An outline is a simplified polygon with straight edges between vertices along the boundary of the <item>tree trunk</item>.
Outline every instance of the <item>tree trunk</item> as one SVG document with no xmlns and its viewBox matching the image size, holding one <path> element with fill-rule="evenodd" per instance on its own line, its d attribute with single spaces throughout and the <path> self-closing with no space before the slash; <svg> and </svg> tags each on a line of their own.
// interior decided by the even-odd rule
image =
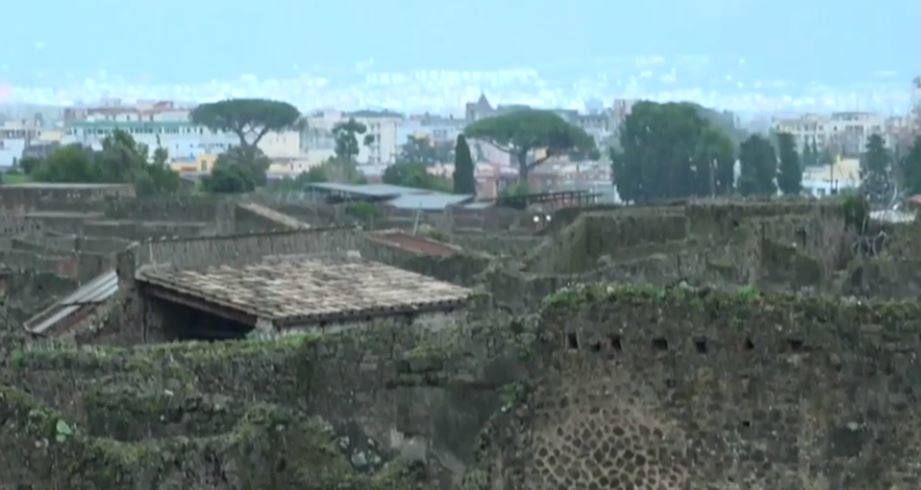
<svg viewBox="0 0 921 490">
<path fill-rule="evenodd" d="M 523 149 L 518 152 L 517 157 L 519 169 L 519 177 L 518 179 L 520 184 L 528 185 L 528 177 L 529 169 L 527 159 L 528 151 L 527 149 Z"/>
</svg>

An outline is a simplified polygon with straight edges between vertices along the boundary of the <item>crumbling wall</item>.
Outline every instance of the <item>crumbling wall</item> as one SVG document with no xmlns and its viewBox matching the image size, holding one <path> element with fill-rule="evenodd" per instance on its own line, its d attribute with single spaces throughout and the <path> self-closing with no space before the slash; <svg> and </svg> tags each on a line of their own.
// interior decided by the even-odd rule
<svg viewBox="0 0 921 490">
<path fill-rule="evenodd" d="M 726 489 L 907 489 L 921 486 L 921 472 L 916 463 L 921 452 L 919 397 L 921 364 L 914 353 L 921 345 L 921 305 L 914 303 L 861 303 L 785 295 L 761 295 L 749 289 L 734 292 L 601 286 L 569 289 L 550 298 L 542 320 L 542 355 L 509 411 L 483 431 L 482 472 L 473 472 L 467 480 L 483 488 L 703 488 Z"/>
<path fill-rule="evenodd" d="M 412 483 L 396 468 L 373 479 L 355 472 L 336 448 L 330 427 L 321 420 L 269 405 L 254 404 L 232 429 L 214 437 L 175 437 L 131 443 L 93 437 L 58 413 L 43 406 L 30 397 L 16 390 L 0 387 L 0 486 L 17 488 L 130 489 L 153 488 L 189 488 L 212 489 L 245 488 L 308 489 L 410 489 Z"/>
<path fill-rule="evenodd" d="M 361 238 L 355 229 L 347 228 L 328 228 L 258 233 L 209 237 L 199 237 L 170 240 L 161 240 L 142 242 L 133 252 L 136 265 L 155 263 L 167 263 L 177 266 L 194 266 L 198 267 L 221 263 L 233 263 L 250 260 L 269 255 L 324 253 L 336 253 L 356 249 Z"/>
<path fill-rule="evenodd" d="M 521 376 L 524 356 L 534 335 L 526 326 L 495 322 L 459 325 L 434 331 L 391 322 L 379 322 L 362 329 L 327 335 L 288 335 L 275 340 L 169 344 L 130 349 L 104 348 L 34 348 L 14 355 L 11 377 L 17 387 L 31 390 L 34 397 L 62 412 L 63 416 L 95 437 L 106 437 L 128 442 L 145 442 L 155 438 L 169 438 L 194 425 L 190 437 L 208 437 L 225 433 L 253 404 L 267 403 L 326 418 L 333 428 L 338 446 L 357 470 L 377 472 L 393 458 L 424 462 L 431 483 L 424 488 L 456 488 L 467 464 L 472 461 L 476 434 L 500 405 L 500 388 Z"/>
</svg>

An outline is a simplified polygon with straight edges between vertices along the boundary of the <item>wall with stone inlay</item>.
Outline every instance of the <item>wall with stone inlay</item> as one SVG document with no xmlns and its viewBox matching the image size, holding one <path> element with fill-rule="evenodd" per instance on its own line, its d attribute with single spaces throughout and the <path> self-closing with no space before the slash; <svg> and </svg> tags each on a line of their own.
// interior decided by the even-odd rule
<svg viewBox="0 0 921 490">
<path fill-rule="evenodd" d="M 577 489 L 921 489 L 921 363 L 917 360 L 921 345 L 921 306 L 917 303 L 854 303 L 788 296 L 762 296 L 747 289 L 739 293 L 686 290 L 622 289 L 599 286 L 556 294 L 543 318 L 543 351 L 527 390 L 515 406 L 485 430 L 481 462 L 487 469 L 480 488 Z"/>
</svg>

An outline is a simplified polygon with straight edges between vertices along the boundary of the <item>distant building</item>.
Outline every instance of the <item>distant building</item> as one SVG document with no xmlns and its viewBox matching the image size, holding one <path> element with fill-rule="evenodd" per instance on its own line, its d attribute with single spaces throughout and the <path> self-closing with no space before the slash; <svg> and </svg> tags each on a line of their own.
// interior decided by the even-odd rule
<svg viewBox="0 0 921 490">
<path fill-rule="evenodd" d="M 293 129 L 275 132 L 275 131 L 267 133 L 260 141 L 258 145 L 259 149 L 268 157 L 273 160 L 295 160 L 302 157 L 301 144 L 301 131 Z"/>
<path fill-rule="evenodd" d="M 414 115 L 404 119 L 398 130 L 397 140 L 400 146 L 405 145 L 410 137 L 423 137 L 429 139 L 433 145 L 454 144 L 458 135 L 462 133 L 467 123 L 465 119 L 427 114 Z"/>
<path fill-rule="evenodd" d="M 467 122 L 473 122 L 483 118 L 489 117 L 495 115 L 495 110 L 491 105 L 485 95 L 481 93 L 481 95 L 477 102 L 467 103 L 465 113 Z"/>
<path fill-rule="evenodd" d="M 167 150 L 171 159 L 194 159 L 203 154 L 220 154 L 239 143 L 238 136 L 225 132 L 215 132 L 202 126 L 195 125 L 187 121 L 137 121 L 106 120 L 102 121 L 86 121 L 73 123 L 68 129 L 62 144 L 78 144 L 98 150 L 102 149 L 102 141 L 119 129 L 131 135 L 137 142 L 147 145 L 151 152 L 158 147 Z"/>
<path fill-rule="evenodd" d="M 777 119 L 772 122 L 772 131 L 790 133 L 801 150 L 806 144 L 813 145 L 820 151 L 828 150 L 835 154 L 854 156 L 861 154 L 865 149 L 869 137 L 875 133 L 885 137 L 886 121 L 880 114 L 864 112 L 840 112 L 829 115 L 806 114 L 795 118 Z"/>
<path fill-rule="evenodd" d="M 65 109 L 64 114 L 65 125 L 80 122 L 99 122 L 103 121 L 140 122 L 161 122 L 165 121 L 180 122 L 188 121 L 191 108 L 181 107 L 172 101 L 140 101 L 136 104 L 130 105 L 123 105 L 119 99 L 107 99 L 97 105 L 89 106 L 76 106 Z"/>
<path fill-rule="evenodd" d="M 398 133 L 404 117 L 397 113 L 386 111 L 359 111 L 347 113 L 328 110 L 316 112 L 305 118 L 306 124 L 302 132 L 303 143 L 301 148 L 310 164 L 323 161 L 335 155 L 335 138 L 333 130 L 337 124 L 346 122 L 350 119 L 354 119 L 366 127 L 366 133 L 357 136 L 359 147 L 359 153 L 355 159 L 361 164 L 378 165 L 382 164 L 387 165 L 394 163 L 399 155 Z"/>
<path fill-rule="evenodd" d="M 395 163 L 399 154 L 399 148 L 402 143 L 397 140 L 398 129 L 403 120 L 403 115 L 388 111 L 365 111 L 347 112 L 346 118 L 353 118 L 366 126 L 366 134 L 359 136 L 359 144 L 360 150 L 357 159 L 359 163 L 378 164 L 390 164 Z"/>
<path fill-rule="evenodd" d="M 171 169 L 180 174 L 206 174 L 211 172 L 219 155 L 203 153 L 193 158 L 182 158 L 174 159 L 170 164 Z"/>
<path fill-rule="evenodd" d="M 62 131 L 55 129 L 42 127 L 40 117 L 34 120 L 6 121 L 0 128 L 0 167 L 8 167 L 16 165 L 23 157 L 28 156 L 44 157 L 55 148 L 57 143 L 61 139 Z"/>
<path fill-rule="evenodd" d="M 859 188 L 861 181 L 859 171 L 859 159 L 841 159 L 831 165 L 824 165 L 816 167 L 808 167 L 804 169 L 802 180 L 803 191 L 819 198 L 837 194 L 843 190 Z"/>
</svg>

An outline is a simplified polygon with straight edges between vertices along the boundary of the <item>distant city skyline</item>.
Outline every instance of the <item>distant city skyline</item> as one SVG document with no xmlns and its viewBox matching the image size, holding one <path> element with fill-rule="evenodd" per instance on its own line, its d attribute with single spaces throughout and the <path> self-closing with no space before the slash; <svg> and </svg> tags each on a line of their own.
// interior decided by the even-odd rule
<svg viewBox="0 0 921 490">
<path fill-rule="evenodd" d="M 890 114 L 904 114 L 911 102 L 911 79 L 921 72 L 921 61 L 909 52 L 915 27 L 921 19 L 921 3 L 910 0 L 891 0 L 885 8 L 828 0 L 803 5 L 792 0 L 763 1 L 747 0 L 659 0 L 626 5 L 601 0 L 568 2 L 565 7 L 551 0 L 438 2 L 406 0 L 389 5 L 357 0 L 337 2 L 147 1 L 79 0 L 39 5 L 23 2 L 3 6 L 6 22 L 0 23 L 0 102 L 66 105 L 104 98 L 206 101 L 230 97 L 266 97 L 291 101 L 303 110 L 335 107 L 341 109 L 386 108 L 406 113 L 432 112 L 462 116 L 463 104 L 485 93 L 495 105 L 516 103 L 584 110 L 587 101 L 600 100 L 608 108 L 614 99 L 687 100 L 744 114 L 867 110 Z"/>
</svg>

